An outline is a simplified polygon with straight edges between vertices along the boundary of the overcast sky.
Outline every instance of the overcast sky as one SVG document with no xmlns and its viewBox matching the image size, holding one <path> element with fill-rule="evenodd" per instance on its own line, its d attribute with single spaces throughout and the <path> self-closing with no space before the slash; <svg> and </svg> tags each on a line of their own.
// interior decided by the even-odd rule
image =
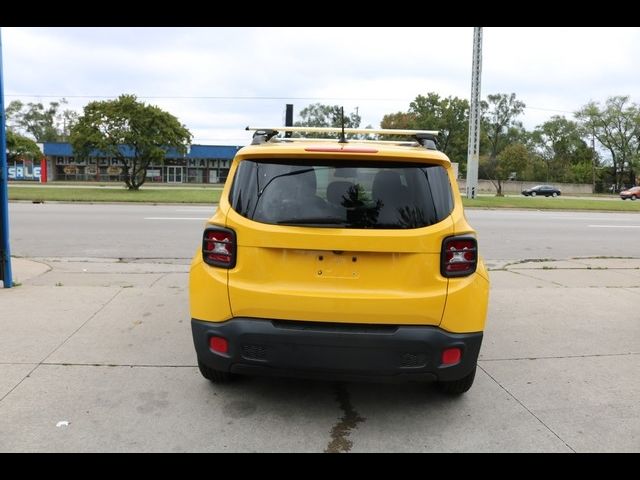
<svg viewBox="0 0 640 480">
<path fill-rule="evenodd" d="M 384 114 L 407 110 L 410 102 L 419 94 L 431 92 L 468 98 L 470 93 L 473 28 L 382 28 L 310 28 L 130 28 L 67 28 L 4 28 L 2 32 L 6 105 L 13 100 L 47 103 L 65 96 L 71 108 L 80 111 L 88 101 L 131 93 L 176 115 L 194 135 L 194 143 L 247 144 L 250 135 L 242 130 L 248 125 L 263 127 L 283 125 L 285 104 L 293 102 L 295 115 L 308 104 L 317 102 L 344 105 L 346 112 L 358 108 L 363 124 L 378 127 Z M 513 92 L 528 105 L 522 118 L 526 128 L 533 128 L 555 114 L 568 116 L 590 100 L 603 101 L 611 95 L 630 95 L 634 102 L 640 102 L 640 28 L 520 28 L 484 27 L 483 36 L 482 95 Z"/>
</svg>

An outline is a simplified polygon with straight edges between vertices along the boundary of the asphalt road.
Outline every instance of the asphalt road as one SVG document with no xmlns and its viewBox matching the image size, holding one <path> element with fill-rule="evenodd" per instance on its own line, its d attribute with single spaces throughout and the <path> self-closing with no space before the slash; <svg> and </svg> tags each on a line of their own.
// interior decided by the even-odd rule
<svg viewBox="0 0 640 480">
<path fill-rule="evenodd" d="M 33 257 L 62 257 L 174 259 L 180 262 L 187 262 L 199 246 L 203 223 L 214 211 L 215 206 L 138 205 L 33 203 L 10 203 L 10 221 L 11 253 L 16 256 Z M 576 257 L 611 256 L 616 257 L 635 256 L 639 255 L 640 213 L 568 212 L 511 210 L 482 210 L 466 209 L 467 218 L 477 231 L 482 254 L 489 261 L 548 258 L 561 259 Z"/>
</svg>

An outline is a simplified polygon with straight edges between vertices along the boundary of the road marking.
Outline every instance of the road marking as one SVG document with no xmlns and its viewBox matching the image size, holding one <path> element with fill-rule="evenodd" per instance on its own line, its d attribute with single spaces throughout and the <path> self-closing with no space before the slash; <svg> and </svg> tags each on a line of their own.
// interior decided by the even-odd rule
<svg viewBox="0 0 640 480">
<path fill-rule="evenodd" d="M 208 208 L 202 207 L 204 208 L 195 209 L 197 208 L 187 209 L 179 209 L 173 210 L 176 212 L 194 212 L 203 213 L 211 211 L 215 211 L 215 208 Z"/>
<path fill-rule="evenodd" d="M 588 225 L 588 227 L 595 228 L 640 228 L 640 225 Z"/>
<path fill-rule="evenodd" d="M 191 217 L 192 218 L 184 217 L 144 217 L 145 220 L 194 220 L 203 221 L 208 220 L 208 217 L 199 218 L 195 218 Z"/>
</svg>

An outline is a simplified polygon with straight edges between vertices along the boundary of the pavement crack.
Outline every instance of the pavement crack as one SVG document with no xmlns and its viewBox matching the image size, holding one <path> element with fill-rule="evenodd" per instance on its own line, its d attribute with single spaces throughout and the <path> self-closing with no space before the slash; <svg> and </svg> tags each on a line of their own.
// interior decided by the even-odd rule
<svg viewBox="0 0 640 480">
<path fill-rule="evenodd" d="M 81 329 L 104 309 L 123 291 L 121 287 L 114 295 L 97 310 L 86 320 L 77 328 L 62 342 L 41 361 L 40 361 L 38 365 L 43 364 L 51 356 L 65 344 Z"/>
<path fill-rule="evenodd" d="M 108 305 L 113 301 L 122 290 L 118 290 L 110 299 L 95 312 L 52 351 L 44 357 L 44 359 L 39 362 L 16 384 L 0 398 L 0 403 L 17 388 L 23 383 L 25 379 L 30 377 L 37 368 L 41 365 L 62 346 L 85 325 L 99 313 Z"/>
<path fill-rule="evenodd" d="M 576 451 L 540 418 L 521 401 L 506 388 L 481 366 L 479 365 L 477 366 L 504 391 L 541 424 L 569 449 L 572 453 L 576 453 Z"/>
<path fill-rule="evenodd" d="M 157 282 L 158 282 L 162 279 L 166 277 L 171 272 L 166 272 L 168 273 L 164 273 L 161 275 L 149 285 L 149 288 L 151 288 L 155 286 Z"/>
<path fill-rule="evenodd" d="M 567 288 L 567 286 L 557 282 L 551 280 L 540 278 L 530 274 L 522 273 L 522 271 L 506 270 L 508 271 L 515 274 L 520 275 L 524 277 L 533 279 L 552 284 L 553 285 L 560 287 Z"/>
<path fill-rule="evenodd" d="M 344 383 L 337 383 L 335 386 L 335 395 L 340 407 L 344 414 L 340 419 L 333 427 L 331 431 L 331 440 L 323 453 L 346 453 L 350 451 L 354 443 L 348 438 L 352 430 L 356 428 L 359 423 L 364 422 L 365 418 L 360 416 L 351 403 L 350 396 Z"/>
<path fill-rule="evenodd" d="M 551 356 L 529 357 L 521 357 L 499 358 L 490 358 L 492 359 L 484 358 L 480 359 L 481 362 L 504 361 L 536 360 L 559 359 L 584 358 L 612 357 L 621 356 L 628 356 L 639 355 L 640 352 L 628 352 L 624 353 L 602 354 L 567 355 L 563 356 Z"/>
</svg>

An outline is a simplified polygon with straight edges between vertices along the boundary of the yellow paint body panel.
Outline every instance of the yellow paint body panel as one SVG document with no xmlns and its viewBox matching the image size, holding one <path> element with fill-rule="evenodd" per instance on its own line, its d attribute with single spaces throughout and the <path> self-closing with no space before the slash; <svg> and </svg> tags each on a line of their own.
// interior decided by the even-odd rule
<svg viewBox="0 0 640 480">
<path fill-rule="evenodd" d="M 439 325 L 447 331 L 457 333 L 482 331 L 486 317 L 489 282 L 484 265 L 480 260 L 476 273 L 468 277 L 447 279 L 440 274 L 440 252 L 443 239 L 448 236 L 475 233 L 464 217 L 461 199 L 449 160 L 441 151 L 383 145 L 348 143 L 344 148 L 376 150 L 371 153 L 310 152 L 305 149 L 336 147 L 337 143 L 311 143 L 297 142 L 293 144 L 267 144 L 245 147 L 239 151 L 231 167 L 216 213 L 208 223 L 233 229 L 237 236 L 237 265 L 229 270 L 213 267 L 204 263 L 198 251 L 191 265 L 190 286 L 191 317 L 199 320 L 217 322 L 240 316 L 308 321 L 411 325 Z M 235 171 L 242 160 L 267 158 L 343 159 L 351 161 L 391 161 L 439 164 L 448 171 L 455 206 L 449 216 L 437 224 L 422 228 L 401 230 L 321 228 L 265 224 L 245 218 L 231 208 L 228 199 Z"/>
</svg>

